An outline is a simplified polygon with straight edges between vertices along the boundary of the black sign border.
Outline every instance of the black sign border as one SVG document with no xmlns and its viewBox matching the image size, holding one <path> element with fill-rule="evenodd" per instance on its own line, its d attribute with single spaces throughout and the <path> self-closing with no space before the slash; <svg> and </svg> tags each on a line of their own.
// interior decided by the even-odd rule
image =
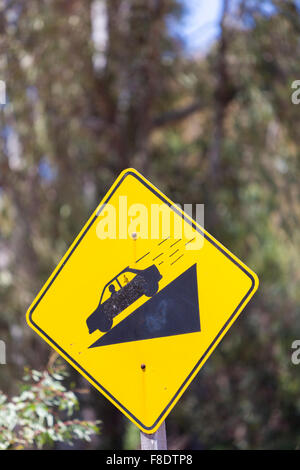
<svg viewBox="0 0 300 470">
<path fill-rule="evenodd" d="M 93 382 L 107 395 L 139 425 L 145 430 L 150 431 L 154 429 L 157 424 L 166 413 L 191 377 L 195 372 L 201 362 L 202 362 L 227 326 L 229 324 L 243 304 L 251 294 L 255 286 L 255 278 L 245 268 L 228 253 L 219 246 L 208 234 L 203 232 L 193 221 L 185 217 L 179 209 L 173 204 L 168 201 L 163 195 L 159 193 L 137 174 L 130 170 L 127 170 L 112 191 L 107 197 L 78 240 L 66 258 L 36 302 L 29 312 L 29 319 L 33 326 L 44 336 L 74 364 Z M 139 420 L 123 405 L 82 367 L 35 323 L 32 317 L 36 308 L 51 286 L 65 265 L 88 231 L 97 219 L 99 215 L 115 192 L 127 176 L 133 176 L 173 210 L 173 211 L 179 215 L 224 255 L 243 271 L 250 279 L 252 283 L 250 288 L 229 318 L 201 357 L 163 411 L 155 421 L 152 426 L 146 426 Z"/>
</svg>

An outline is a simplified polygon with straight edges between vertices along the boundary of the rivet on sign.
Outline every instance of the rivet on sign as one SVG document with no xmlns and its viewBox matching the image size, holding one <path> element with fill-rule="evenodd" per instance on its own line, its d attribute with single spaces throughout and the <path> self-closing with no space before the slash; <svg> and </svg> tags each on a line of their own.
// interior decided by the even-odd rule
<svg viewBox="0 0 300 470">
<path fill-rule="evenodd" d="M 144 370 L 145 370 L 146 366 L 145 364 L 141 364 L 141 369 Z"/>
</svg>

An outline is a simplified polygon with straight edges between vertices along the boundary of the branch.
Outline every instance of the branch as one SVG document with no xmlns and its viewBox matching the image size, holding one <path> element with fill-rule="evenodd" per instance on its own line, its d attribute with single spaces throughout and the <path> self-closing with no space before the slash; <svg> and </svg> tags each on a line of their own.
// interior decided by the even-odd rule
<svg viewBox="0 0 300 470">
<path fill-rule="evenodd" d="M 154 128 L 163 126 L 186 118 L 203 108 L 204 108 L 204 102 L 198 100 L 193 103 L 187 106 L 180 109 L 175 110 L 164 113 L 157 117 L 153 119 L 152 126 Z"/>
</svg>

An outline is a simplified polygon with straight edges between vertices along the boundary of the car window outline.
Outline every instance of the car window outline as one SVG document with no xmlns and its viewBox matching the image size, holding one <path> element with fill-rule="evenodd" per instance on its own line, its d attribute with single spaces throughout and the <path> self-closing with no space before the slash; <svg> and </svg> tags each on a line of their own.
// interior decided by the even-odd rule
<svg viewBox="0 0 300 470">
<path fill-rule="evenodd" d="M 99 305 L 101 305 L 103 303 L 102 301 L 106 288 L 115 281 L 118 283 L 120 289 L 122 289 L 122 287 L 119 281 L 118 282 L 118 277 L 123 274 L 127 272 L 137 275 L 141 274 L 143 271 L 144 270 L 135 269 L 131 268 L 128 266 L 124 269 L 113 278 L 104 286 L 100 299 Z M 130 282 L 135 279 L 136 275 L 131 281 L 128 282 Z M 108 300 L 110 298 L 109 296 Z"/>
<path fill-rule="evenodd" d="M 104 302 L 102 302 L 104 294 L 106 290 L 112 283 L 116 281 L 119 287 L 119 289 L 123 288 L 118 279 L 119 276 L 123 274 L 127 271 L 131 272 L 129 267 L 127 267 L 118 274 L 107 283 L 104 287 L 102 291 L 102 293 L 100 299 L 99 305 L 100 305 Z M 109 296 L 108 298 L 110 298 Z"/>
</svg>

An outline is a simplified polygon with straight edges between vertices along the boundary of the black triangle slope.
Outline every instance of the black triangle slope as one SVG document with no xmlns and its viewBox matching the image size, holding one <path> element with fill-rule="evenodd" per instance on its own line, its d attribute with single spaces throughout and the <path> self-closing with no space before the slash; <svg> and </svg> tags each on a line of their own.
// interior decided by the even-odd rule
<svg viewBox="0 0 300 470">
<path fill-rule="evenodd" d="M 120 343 L 136 341 L 185 334 L 200 331 L 200 323 L 197 278 L 197 266 L 195 264 L 169 284 L 140 307 L 89 347 L 91 348 L 110 345 Z"/>
</svg>

